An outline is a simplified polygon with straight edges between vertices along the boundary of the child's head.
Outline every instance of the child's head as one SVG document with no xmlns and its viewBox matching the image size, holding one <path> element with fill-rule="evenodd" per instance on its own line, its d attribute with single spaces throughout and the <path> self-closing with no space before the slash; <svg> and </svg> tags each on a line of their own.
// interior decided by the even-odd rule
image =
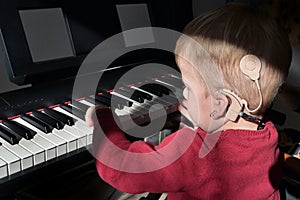
<svg viewBox="0 0 300 200">
<path fill-rule="evenodd" d="M 241 72 L 240 66 L 240 62 L 243 57 L 250 54 L 256 56 L 262 63 L 258 82 L 260 86 L 262 95 L 262 106 L 253 114 L 262 115 L 273 100 L 279 88 L 287 76 L 291 60 L 291 47 L 287 36 L 283 29 L 265 12 L 253 6 L 246 4 L 234 4 L 228 4 L 215 10 L 206 13 L 196 18 L 186 26 L 183 32 L 184 35 L 178 40 L 175 52 L 176 54 L 179 67 L 182 71 L 184 66 L 180 66 L 184 59 L 195 67 L 194 72 L 200 72 L 196 74 L 201 80 L 202 86 L 206 84 L 206 95 L 212 94 L 217 91 L 224 89 L 231 90 L 243 99 L 247 101 L 249 109 L 254 110 L 260 103 L 259 91 L 256 84 Z M 212 61 L 207 61 L 204 52 L 205 50 Z M 192 40 L 184 36 L 192 38 L 198 44 L 193 44 Z"/>
</svg>

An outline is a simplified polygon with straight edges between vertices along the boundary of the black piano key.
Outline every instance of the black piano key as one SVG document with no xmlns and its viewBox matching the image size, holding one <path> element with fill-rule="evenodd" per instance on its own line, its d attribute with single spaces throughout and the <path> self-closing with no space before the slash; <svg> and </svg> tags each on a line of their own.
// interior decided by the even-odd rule
<svg viewBox="0 0 300 200">
<path fill-rule="evenodd" d="M 108 97 L 106 98 L 111 99 L 111 93 L 107 92 L 103 90 L 100 91 L 101 95 L 101 96 Z"/>
<path fill-rule="evenodd" d="M 7 129 L 2 126 L 0 126 L 0 137 L 4 139 L 6 141 L 12 145 L 18 144 L 18 143 L 21 138 L 22 137 L 18 137 L 12 133 Z"/>
<path fill-rule="evenodd" d="M 62 104 L 61 106 L 60 104 L 60 107 L 70 113 L 71 113 L 79 118 L 83 120 L 85 120 L 85 112 L 79 109 L 66 104 Z"/>
<path fill-rule="evenodd" d="M 100 103 L 102 102 L 97 102 L 95 98 L 90 97 L 86 97 L 85 100 L 90 103 L 94 105 L 102 104 Z"/>
<path fill-rule="evenodd" d="M 118 101 L 118 99 L 112 99 L 114 100 L 110 99 L 108 100 L 111 102 L 111 106 L 114 110 L 114 108 L 123 109 L 125 105 L 124 106 L 124 102 Z M 106 98 L 105 96 L 104 98 Z"/>
<path fill-rule="evenodd" d="M 160 104 L 164 106 L 165 107 L 167 107 L 175 103 L 176 105 L 178 102 L 178 101 L 176 97 L 172 95 L 167 95 L 170 97 L 168 97 L 169 99 L 168 100 L 163 98 L 154 98 L 153 100 L 153 97 L 150 101 L 151 104 Z M 142 91 L 136 89 L 135 91 L 139 93 L 141 94 L 139 95 L 146 95 L 144 94 L 150 95 L 148 94 L 147 93 L 147 92 L 153 95 L 155 95 L 150 92 L 150 91 L 145 90 L 144 88 L 140 87 L 140 88 Z M 133 89 L 135 88 L 130 88 Z"/>
<path fill-rule="evenodd" d="M 72 101 L 71 104 L 80 109 L 84 111 L 85 113 L 89 107 L 88 105 L 81 103 L 77 101 Z"/>
<path fill-rule="evenodd" d="M 157 96 L 162 97 L 163 95 L 163 93 L 159 90 L 156 89 L 154 85 L 159 85 L 157 84 L 145 84 L 147 85 L 142 85 L 140 88 L 148 92 Z"/>
<path fill-rule="evenodd" d="M 137 95 L 138 96 L 143 97 L 141 98 L 146 99 L 150 101 L 151 101 L 153 97 L 151 95 L 138 90 L 136 90 L 130 87 L 124 87 L 123 90 L 130 92 Z"/>
<path fill-rule="evenodd" d="M 94 105 L 98 104 L 97 103 L 94 98 L 88 97 L 86 97 L 85 100 L 90 103 Z"/>
<path fill-rule="evenodd" d="M 32 116 L 45 123 L 59 130 L 63 128 L 64 124 L 63 122 L 56 120 L 43 113 L 35 111 L 33 111 L 32 114 Z"/>
<path fill-rule="evenodd" d="M 16 122 L 7 120 L 3 120 L 2 123 L 10 129 L 16 134 L 28 140 L 32 139 L 33 137 L 33 136 L 37 133 L 33 131 L 25 128 L 25 127 L 21 125 Z"/>
<path fill-rule="evenodd" d="M 150 102 L 153 98 L 153 96 L 147 93 L 143 92 L 139 90 L 133 89 L 135 88 L 127 87 L 125 88 L 124 86 L 124 90 L 126 90 L 130 91 L 130 89 L 132 93 L 132 90 L 134 94 L 135 93 L 140 96 L 144 98 L 145 99 L 149 100 Z"/>
<path fill-rule="evenodd" d="M 118 93 L 123 95 L 126 96 L 126 97 L 131 99 L 140 103 L 144 103 L 145 99 L 144 97 L 139 95 L 136 93 L 135 92 L 131 93 L 127 90 L 125 90 L 121 89 L 117 91 Z"/>
<path fill-rule="evenodd" d="M 177 104 L 178 102 L 178 100 L 176 96 L 172 93 L 170 89 L 162 85 L 156 84 L 146 84 L 148 85 L 144 85 L 140 88 L 148 92 L 156 95 L 160 97 L 162 97 L 163 94 L 169 97 L 166 99 L 162 98 L 158 98 L 154 101 L 159 102 L 168 106 L 172 104 Z"/>
<path fill-rule="evenodd" d="M 118 96 L 114 94 L 111 95 L 113 95 L 112 99 L 113 97 L 113 103 L 115 103 L 115 102 L 123 106 L 124 108 L 124 106 L 131 107 L 133 104 L 133 102 Z"/>
<path fill-rule="evenodd" d="M 52 109 L 48 108 L 44 108 L 44 112 L 51 117 L 59 121 L 61 121 L 65 124 L 69 125 L 70 126 L 74 125 L 74 120 L 70 117 L 64 114 Z"/>
<path fill-rule="evenodd" d="M 176 91 L 178 88 L 168 81 L 167 80 L 166 78 L 161 78 L 163 77 L 156 79 L 155 78 L 154 82 L 151 82 L 150 85 L 153 85 L 156 90 L 158 90 L 162 92 L 163 94 L 168 95 L 169 95 L 170 92 L 176 92 Z"/>
<path fill-rule="evenodd" d="M 27 115 L 21 114 L 21 118 L 32 125 L 40 130 L 45 133 L 49 133 L 52 132 L 53 128 L 53 127 L 33 117 L 29 115 Z"/>
<path fill-rule="evenodd" d="M 112 95 L 110 94 L 108 95 L 97 95 L 96 94 L 95 99 L 101 103 L 101 102 L 108 105 L 109 106 L 115 108 L 123 109 L 125 107 L 123 106 L 132 105 L 127 102 L 129 101 L 122 101 L 118 98 L 113 98 L 113 101 L 111 98 Z"/>
<path fill-rule="evenodd" d="M 105 91 L 101 91 L 102 93 L 103 94 L 98 96 L 104 96 L 104 97 L 109 99 L 109 100 L 113 99 L 113 105 L 117 105 L 119 104 L 123 106 L 131 107 L 133 103 L 130 101 L 119 96 L 117 96 L 111 93 Z"/>
<path fill-rule="evenodd" d="M 87 97 L 85 100 L 93 104 L 98 105 L 105 105 L 105 106 L 117 108 L 121 109 L 125 108 L 123 107 L 125 106 L 119 103 L 114 101 L 112 106 L 111 104 L 111 100 L 101 95 L 96 95 L 96 97 L 95 98 Z"/>
<path fill-rule="evenodd" d="M 173 102 L 177 102 L 178 101 L 176 96 L 174 94 L 169 88 L 163 85 L 155 84 L 150 84 L 149 86 L 154 88 L 155 90 L 159 91 L 163 94 L 168 96 L 169 101 L 172 101 L 169 103 Z"/>
<path fill-rule="evenodd" d="M 171 89 L 170 89 L 167 87 L 163 85 L 159 84 L 153 84 L 153 87 L 157 90 L 158 90 L 162 93 L 166 95 L 169 95 L 171 93 Z M 150 86 L 152 86 L 151 83 Z"/>
<path fill-rule="evenodd" d="M 96 95 L 95 97 L 95 101 L 98 103 L 103 104 L 107 106 L 111 106 L 111 102 L 110 99 L 109 99 L 104 96 L 100 95 Z"/>
</svg>

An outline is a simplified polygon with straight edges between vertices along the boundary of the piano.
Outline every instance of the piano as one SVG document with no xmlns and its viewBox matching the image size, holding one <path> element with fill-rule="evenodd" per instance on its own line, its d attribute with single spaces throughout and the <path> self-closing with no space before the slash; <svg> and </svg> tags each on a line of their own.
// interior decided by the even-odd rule
<svg viewBox="0 0 300 200">
<path fill-rule="evenodd" d="M 130 36 L 119 34 L 123 46 L 128 47 L 128 52 L 117 53 L 121 49 L 98 45 L 120 32 L 136 28 L 153 26 L 181 31 L 185 24 L 192 19 L 191 1 L 175 0 L 162 1 L 156 0 L 106 0 L 96 3 L 91 0 L 79 2 L 64 0 L 2 0 L 0 4 L 0 67 L 1 71 L 0 102 L 0 199 L 8 200 L 13 199 L 79 199 L 83 196 L 87 199 L 116 199 L 123 194 L 101 180 L 96 173 L 93 156 L 89 152 L 92 141 L 93 129 L 84 123 L 85 110 L 90 106 L 99 104 L 112 107 L 117 116 L 129 116 L 140 126 L 146 126 L 149 122 L 149 108 L 157 103 L 162 106 L 170 119 L 178 118 L 177 106 L 182 87 L 181 79 L 175 64 L 173 53 L 162 49 L 155 49 L 152 44 L 156 42 L 155 35 L 148 35 L 144 44 L 133 44 Z M 91 52 L 95 52 L 111 61 L 99 71 L 93 69 L 78 75 L 79 70 L 86 61 Z M 97 80 L 96 91 L 88 87 L 85 91 L 74 88 L 78 80 Z M 118 80 L 139 66 L 148 73 L 140 73 L 133 79 Z M 160 134 L 160 129 L 152 135 L 139 137 L 127 135 L 131 140 L 151 140 L 155 134 Z M 176 125 L 169 119 L 162 130 L 176 129 Z M 135 127 L 125 127 L 129 130 Z M 121 55 L 112 59 L 116 55 Z"/>
</svg>

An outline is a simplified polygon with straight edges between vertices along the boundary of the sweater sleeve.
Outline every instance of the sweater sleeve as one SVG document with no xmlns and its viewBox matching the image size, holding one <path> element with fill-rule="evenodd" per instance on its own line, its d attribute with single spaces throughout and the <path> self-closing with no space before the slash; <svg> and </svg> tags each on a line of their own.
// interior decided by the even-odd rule
<svg viewBox="0 0 300 200">
<path fill-rule="evenodd" d="M 195 135 L 194 131 L 178 131 L 165 138 L 161 144 L 157 146 L 143 141 L 137 141 L 132 143 L 128 141 L 124 134 L 118 127 L 114 121 L 111 111 L 107 109 L 100 109 L 96 114 L 98 122 L 94 127 L 93 147 L 96 157 L 96 165 L 98 173 L 102 179 L 114 187 L 122 191 L 130 193 L 155 192 L 165 192 L 182 191 L 190 184 L 191 180 L 187 179 L 188 175 L 185 169 L 185 165 L 190 165 L 191 163 L 187 154 L 191 153 L 190 149 L 190 144 L 182 145 L 183 141 L 193 141 Z M 177 176 L 179 172 L 182 176 Z"/>
</svg>

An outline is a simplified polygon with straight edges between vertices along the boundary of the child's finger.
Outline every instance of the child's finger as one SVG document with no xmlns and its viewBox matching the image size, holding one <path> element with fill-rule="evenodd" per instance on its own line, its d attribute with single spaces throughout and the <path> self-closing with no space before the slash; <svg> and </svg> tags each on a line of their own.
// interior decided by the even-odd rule
<svg viewBox="0 0 300 200">
<path fill-rule="evenodd" d="M 95 113 L 95 106 L 91 106 L 91 108 L 90 106 L 86 112 L 85 119 L 87 125 L 91 127 L 94 126 L 93 117 L 93 116 Z"/>
<path fill-rule="evenodd" d="M 98 106 L 92 106 L 87 109 L 85 117 L 86 124 L 91 127 L 94 126 L 94 120 L 96 120 L 96 110 L 101 109 L 108 109 L 108 107 L 100 105 L 96 105 Z"/>
</svg>

